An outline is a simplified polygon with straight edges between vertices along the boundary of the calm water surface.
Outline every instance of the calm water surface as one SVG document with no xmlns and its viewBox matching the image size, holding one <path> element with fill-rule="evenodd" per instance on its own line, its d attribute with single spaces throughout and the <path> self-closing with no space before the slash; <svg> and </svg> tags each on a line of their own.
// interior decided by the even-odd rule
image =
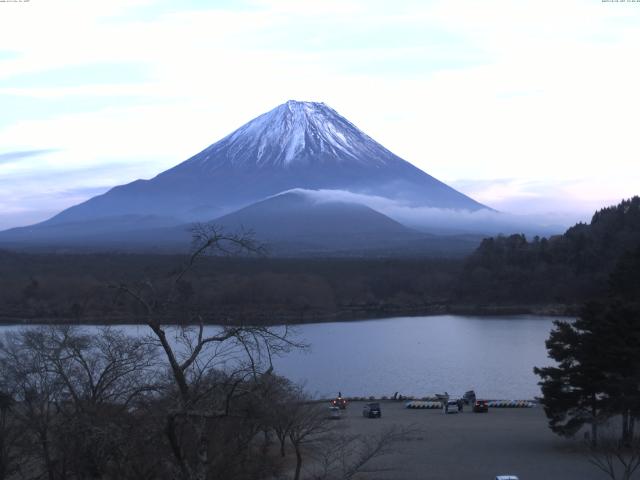
<svg viewBox="0 0 640 480">
<path fill-rule="evenodd" d="M 392 395 L 396 390 L 402 394 L 422 396 L 446 391 L 453 396 L 473 388 L 480 397 L 507 399 L 532 398 L 541 394 L 532 367 L 552 364 L 547 357 L 544 343 L 552 327 L 553 318 L 536 316 L 475 317 L 443 315 L 423 317 L 408 317 L 352 322 L 309 324 L 297 327 L 298 336 L 312 346 L 309 352 L 295 352 L 274 361 L 277 372 L 305 385 L 308 392 L 320 396 L 333 396 L 340 390 L 344 396 Z M 144 326 L 122 326 L 130 334 L 147 333 Z M 20 328 L 13 326 L 0 327 L 0 332 Z"/>
</svg>

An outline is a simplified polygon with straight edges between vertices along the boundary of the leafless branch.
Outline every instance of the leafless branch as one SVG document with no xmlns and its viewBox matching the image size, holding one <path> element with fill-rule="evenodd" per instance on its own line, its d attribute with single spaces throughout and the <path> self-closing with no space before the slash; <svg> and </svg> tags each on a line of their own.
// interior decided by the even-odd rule
<svg viewBox="0 0 640 480">
<path fill-rule="evenodd" d="M 627 442 L 622 442 L 610 428 L 601 432 L 597 446 L 587 445 L 587 460 L 598 469 L 608 476 L 611 480 L 629 480 L 640 467 L 640 437 L 636 436 Z"/>
</svg>

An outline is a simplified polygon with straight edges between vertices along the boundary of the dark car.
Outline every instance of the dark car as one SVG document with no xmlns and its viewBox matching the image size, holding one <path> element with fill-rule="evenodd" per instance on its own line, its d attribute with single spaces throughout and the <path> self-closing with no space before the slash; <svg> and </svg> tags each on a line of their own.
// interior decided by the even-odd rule
<svg viewBox="0 0 640 480">
<path fill-rule="evenodd" d="M 381 411 L 379 403 L 367 403 L 363 408 L 363 416 L 369 418 L 380 418 L 381 416 Z"/>
<path fill-rule="evenodd" d="M 337 397 L 331 401 L 331 405 L 337 407 L 341 409 L 346 409 L 348 403 L 346 399 L 341 397 Z"/>
<path fill-rule="evenodd" d="M 476 413 L 487 413 L 488 411 L 488 402 L 485 400 L 477 400 L 474 405 L 473 410 Z"/>
<path fill-rule="evenodd" d="M 471 390 L 466 392 L 463 396 L 463 400 L 466 405 L 474 405 L 476 400 L 476 395 L 474 390 Z"/>
</svg>

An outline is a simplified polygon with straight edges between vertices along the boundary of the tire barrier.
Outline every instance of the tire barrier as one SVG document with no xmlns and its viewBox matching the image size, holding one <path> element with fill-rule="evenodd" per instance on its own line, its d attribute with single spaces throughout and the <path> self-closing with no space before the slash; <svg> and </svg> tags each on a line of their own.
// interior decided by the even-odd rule
<svg viewBox="0 0 640 480">
<path fill-rule="evenodd" d="M 409 401 L 405 403 L 405 408 L 412 409 L 442 409 L 442 403 L 434 401 Z"/>
<path fill-rule="evenodd" d="M 491 408 L 532 408 L 536 405 L 533 402 L 524 400 L 493 400 L 488 402 L 488 406 Z"/>
</svg>

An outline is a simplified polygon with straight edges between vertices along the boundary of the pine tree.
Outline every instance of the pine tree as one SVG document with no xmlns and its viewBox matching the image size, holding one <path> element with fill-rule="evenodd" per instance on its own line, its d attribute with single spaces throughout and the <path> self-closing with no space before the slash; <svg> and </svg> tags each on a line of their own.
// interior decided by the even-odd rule
<svg viewBox="0 0 640 480">
<path fill-rule="evenodd" d="M 619 414 L 622 419 L 622 442 L 629 445 L 633 437 L 635 420 L 640 416 L 640 247 L 633 252 L 623 255 L 611 276 L 609 297 L 606 301 L 606 310 L 600 319 L 602 332 L 601 337 L 604 351 L 602 355 L 603 369 L 608 374 L 607 393 L 610 399 L 609 408 L 613 414 Z"/>
<path fill-rule="evenodd" d="M 597 426 L 606 414 L 605 382 L 606 378 L 599 363 L 601 345 L 594 330 L 593 319 L 598 317 L 594 313 L 602 307 L 596 304 L 589 304 L 584 309 L 580 319 L 574 322 L 554 321 L 555 327 L 546 343 L 549 357 L 557 362 L 557 366 L 553 367 L 534 368 L 534 372 L 542 378 L 540 384 L 543 395 L 542 403 L 552 431 L 560 435 L 571 437 L 587 424 L 591 426 L 591 441 L 594 446 L 597 441 Z"/>
<path fill-rule="evenodd" d="M 616 415 L 622 418 L 622 441 L 628 444 L 633 437 L 636 418 L 640 418 L 640 248 L 631 253 L 624 255 L 611 275 L 609 295 L 599 302 L 592 302 L 583 307 L 579 318 L 574 322 L 555 321 L 555 327 L 546 343 L 549 355 L 558 365 L 554 367 L 535 368 L 534 372 L 541 377 L 542 401 L 552 431 L 564 436 L 573 436 L 586 424 L 590 424 L 592 444 L 597 444 L 597 424 Z"/>
</svg>

